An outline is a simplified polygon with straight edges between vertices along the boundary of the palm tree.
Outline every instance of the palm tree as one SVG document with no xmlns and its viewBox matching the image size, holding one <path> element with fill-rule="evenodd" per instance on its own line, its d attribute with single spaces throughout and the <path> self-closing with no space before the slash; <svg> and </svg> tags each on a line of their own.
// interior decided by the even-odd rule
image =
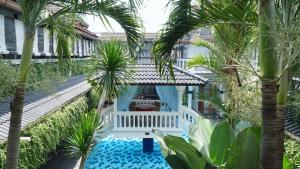
<svg viewBox="0 0 300 169">
<path fill-rule="evenodd" d="M 105 41 L 101 42 L 96 46 L 96 50 L 90 61 L 88 62 L 87 67 L 88 71 L 90 72 L 90 76 L 89 80 L 91 84 L 97 92 L 101 93 L 101 95 L 98 106 L 97 111 L 100 113 L 106 98 L 111 99 L 116 97 L 123 93 L 126 89 L 125 86 L 128 82 L 128 78 L 132 74 L 131 67 L 131 61 L 129 53 L 128 47 L 120 41 L 113 40 L 111 41 Z"/>
<path fill-rule="evenodd" d="M 279 24 L 278 28 L 280 32 L 283 32 L 284 38 L 289 40 L 282 42 L 283 44 L 278 51 L 279 59 L 280 64 L 278 68 L 281 73 L 279 81 L 279 90 L 277 96 L 278 107 L 277 112 L 279 118 L 281 118 L 279 125 L 280 125 L 281 130 L 284 130 L 284 125 L 283 120 L 285 111 L 287 110 L 288 96 L 289 85 L 290 77 L 295 66 L 291 66 L 298 62 L 296 58 L 299 58 L 299 53 L 294 51 L 299 44 L 297 40 L 294 40 L 294 35 L 293 31 L 289 32 L 290 27 L 297 27 L 297 17 L 299 17 L 300 5 L 299 1 L 293 0 L 276 0 L 277 21 L 279 19 Z M 283 144 L 284 140 L 284 135 L 282 131 L 279 136 L 279 144 L 283 146 L 277 149 L 281 150 L 278 152 L 282 157 L 282 151 L 284 148 Z"/>
<path fill-rule="evenodd" d="M 16 169 L 18 163 L 21 123 L 24 101 L 24 96 L 27 77 L 30 71 L 34 38 L 37 27 L 53 23 L 57 18 L 62 17 L 67 21 L 69 17 L 65 15 L 78 14 L 90 14 L 99 16 L 103 22 L 107 22 L 109 17 L 113 19 L 119 23 L 125 31 L 127 36 L 127 39 L 131 53 L 134 54 L 134 48 L 136 41 L 141 35 L 138 30 L 139 26 L 135 16 L 127 5 L 121 2 L 114 0 L 101 0 L 89 1 L 67 0 L 69 1 L 61 0 L 19 0 L 18 3 L 20 5 L 22 12 L 22 20 L 24 24 L 24 37 L 23 50 L 16 80 L 15 92 L 13 100 L 11 104 L 11 115 L 7 145 L 6 168 L 9 169 Z M 48 5 L 57 5 L 60 9 L 56 12 L 47 16 L 43 15 Z"/>
<path fill-rule="evenodd" d="M 94 146 L 96 142 L 94 138 L 94 134 L 99 130 L 102 128 L 102 122 L 100 119 L 100 114 L 95 111 L 83 115 L 79 122 L 72 126 L 72 130 L 70 134 L 68 136 L 66 140 L 66 144 L 67 154 L 71 157 L 81 157 L 81 159 L 79 169 L 83 169 L 87 156 L 90 151 Z"/>
<path fill-rule="evenodd" d="M 276 96 L 277 92 L 277 64 L 275 46 L 275 32 L 276 28 L 275 15 L 275 7 L 274 0 L 259 0 L 259 14 L 256 16 L 256 10 L 255 1 L 236 1 L 224 0 L 208 1 L 204 0 L 200 2 L 189 0 L 176 0 L 171 2 L 173 2 L 174 6 L 164 30 L 162 31 L 159 39 L 155 45 L 154 51 L 156 64 L 163 75 L 165 73 L 163 69 L 164 65 L 168 63 L 171 68 L 171 54 L 173 46 L 185 35 L 189 32 L 200 27 L 215 25 L 225 23 L 240 24 L 243 26 L 255 27 L 259 26 L 259 53 L 261 73 L 262 89 L 262 114 L 263 132 L 261 158 L 261 168 L 282 168 L 282 161 L 281 150 L 282 144 L 279 137 L 283 132 L 282 128 L 277 124 L 282 124 L 282 119 L 278 117 L 276 110 L 277 110 L 277 100 Z M 234 5 L 235 3 L 244 5 Z M 279 149 L 278 152 L 274 150 Z"/>
<path fill-rule="evenodd" d="M 258 10 L 259 8 L 259 51 L 260 65 L 262 77 L 261 79 L 262 83 L 262 124 L 263 136 L 262 140 L 261 163 L 261 169 L 278 169 L 282 168 L 282 158 L 276 149 L 278 149 L 282 146 L 278 144 L 277 135 L 282 133 L 281 128 L 277 123 L 281 123 L 280 119 L 277 115 L 277 101 L 276 97 L 277 91 L 277 67 L 278 63 L 276 57 L 275 46 L 276 48 L 275 39 L 276 28 L 275 13 L 275 4 L 273 0 L 260 0 Z"/>
</svg>

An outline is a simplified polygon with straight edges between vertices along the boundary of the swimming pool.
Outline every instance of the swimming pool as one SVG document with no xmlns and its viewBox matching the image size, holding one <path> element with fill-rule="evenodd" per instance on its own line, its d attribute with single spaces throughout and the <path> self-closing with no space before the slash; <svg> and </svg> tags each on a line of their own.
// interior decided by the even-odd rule
<svg viewBox="0 0 300 169">
<path fill-rule="evenodd" d="M 154 151 L 150 153 L 143 153 L 142 139 L 113 138 L 111 134 L 109 136 L 100 141 L 94 148 L 88 157 L 85 165 L 85 169 L 172 169 L 165 160 L 160 150 L 159 142 L 155 141 L 154 144 Z"/>
</svg>

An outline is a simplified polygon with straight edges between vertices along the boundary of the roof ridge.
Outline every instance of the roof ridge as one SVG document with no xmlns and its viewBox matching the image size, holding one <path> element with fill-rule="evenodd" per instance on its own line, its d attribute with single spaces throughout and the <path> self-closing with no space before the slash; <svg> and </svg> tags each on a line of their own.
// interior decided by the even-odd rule
<svg viewBox="0 0 300 169">
<path fill-rule="evenodd" d="M 196 78 L 204 82 L 207 82 L 208 80 L 209 79 L 202 76 L 194 74 L 183 69 L 173 64 L 173 67 L 179 71 L 181 71 L 183 73 L 187 74 Z"/>
</svg>

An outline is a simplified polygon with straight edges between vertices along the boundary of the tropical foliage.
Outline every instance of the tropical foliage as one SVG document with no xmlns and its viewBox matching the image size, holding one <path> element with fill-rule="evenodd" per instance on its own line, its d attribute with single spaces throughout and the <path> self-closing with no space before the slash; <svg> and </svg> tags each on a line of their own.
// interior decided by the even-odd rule
<svg viewBox="0 0 300 169">
<path fill-rule="evenodd" d="M 80 97 L 73 102 L 59 110 L 51 114 L 32 124 L 22 131 L 22 136 L 26 137 L 30 137 L 30 142 L 21 141 L 20 154 L 19 169 L 27 169 L 38 168 L 49 160 L 49 153 L 56 151 L 58 145 L 65 141 L 66 135 L 72 131 L 71 126 L 79 121 L 84 114 L 87 110 L 87 99 L 84 97 Z M 5 148 L 6 144 L 0 144 L 0 169 L 5 169 Z"/>
<path fill-rule="evenodd" d="M 248 169 L 256 169 L 260 168 L 260 155 L 261 129 L 258 127 L 252 127 L 248 122 L 240 121 L 233 129 L 227 121 L 223 121 L 218 123 L 215 123 L 209 120 L 200 118 L 196 123 L 191 126 L 190 133 L 188 141 L 181 137 L 169 135 L 165 135 L 158 130 L 153 130 L 158 136 L 164 156 L 169 164 L 174 169 L 216 169 L 220 168 L 225 169 L 235 169 L 239 168 Z M 293 165 L 285 157 L 283 169 L 293 169 Z"/>
<path fill-rule="evenodd" d="M 24 24 L 24 39 L 22 55 L 16 78 L 14 98 L 11 105 L 11 114 L 7 147 L 7 160 L 6 167 L 10 169 L 16 169 L 18 161 L 20 136 L 22 115 L 24 103 L 24 97 L 26 81 L 31 68 L 31 63 L 35 34 L 37 27 L 45 25 L 53 31 L 58 30 L 63 30 L 61 31 L 56 31 L 59 46 L 57 46 L 56 52 L 59 58 L 69 57 L 71 41 L 74 31 L 76 14 L 86 14 L 97 15 L 104 23 L 108 23 L 108 16 L 118 22 L 125 31 L 130 53 L 133 55 L 137 40 L 139 39 L 141 35 L 138 29 L 140 25 L 137 20 L 137 18 L 128 5 L 120 1 L 112 0 L 81 1 L 75 0 L 68 1 L 52 0 L 21 0 L 16 2 L 19 4 L 22 11 L 22 20 Z M 50 4 L 58 7 L 58 11 L 47 12 L 47 8 Z M 134 5 L 139 3 L 130 3 Z M 68 30 L 64 28 L 71 28 Z M 72 31 L 68 33 L 67 31 Z"/>
<path fill-rule="evenodd" d="M 192 169 L 215 169 L 219 168 L 236 169 L 238 168 L 249 169 L 259 168 L 260 162 L 260 134 L 261 136 L 260 128 L 254 127 L 246 127 L 249 125 L 240 124 L 232 128 L 230 124 L 226 121 L 219 122 L 215 125 L 208 121 L 207 120 L 199 119 L 196 125 L 192 127 L 190 134 L 189 142 L 180 137 L 169 135 L 163 135 L 158 133 L 162 146 L 161 146 L 165 153 L 166 159 L 172 168 L 177 169 L 189 168 Z"/>
<path fill-rule="evenodd" d="M 77 62 L 72 62 L 68 64 L 66 63 L 61 63 L 60 65 L 56 63 L 34 64 L 31 69 L 27 82 L 26 91 L 36 91 L 51 92 L 53 89 L 55 83 L 59 83 L 65 80 L 71 75 L 79 75 L 84 74 L 84 65 L 85 65 L 84 61 L 75 61 Z M 5 98 L 13 95 L 16 76 L 17 72 L 16 67 L 4 62 L 0 59 L 0 67 L 2 74 L 0 82 L 0 100 L 5 99 Z"/>
<path fill-rule="evenodd" d="M 285 153 L 291 164 L 297 167 L 298 168 L 300 168 L 300 146 L 299 142 L 296 141 L 292 139 L 288 138 L 286 138 L 285 141 Z"/>
<path fill-rule="evenodd" d="M 89 73 L 90 71 L 89 77 L 89 81 L 93 87 L 95 91 L 101 94 L 101 95 L 97 110 L 100 111 L 106 98 L 110 99 L 114 98 L 119 95 L 126 90 L 125 85 L 129 82 L 128 78 L 132 72 L 132 60 L 129 53 L 128 46 L 124 45 L 121 41 L 113 40 L 111 41 L 104 41 L 99 43 L 96 47 L 95 53 L 87 64 L 87 69 Z"/>
<path fill-rule="evenodd" d="M 72 124 L 72 129 L 68 136 L 66 140 L 66 148 L 69 156 L 72 157 L 81 157 L 81 160 L 79 169 L 83 169 L 84 168 L 84 164 L 89 152 L 93 147 L 95 145 L 96 141 L 94 138 L 96 131 L 101 129 L 102 125 L 100 124 L 102 123 L 99 112 L 93 111 L 83 115 L 77 124 Z"/>
</svg>

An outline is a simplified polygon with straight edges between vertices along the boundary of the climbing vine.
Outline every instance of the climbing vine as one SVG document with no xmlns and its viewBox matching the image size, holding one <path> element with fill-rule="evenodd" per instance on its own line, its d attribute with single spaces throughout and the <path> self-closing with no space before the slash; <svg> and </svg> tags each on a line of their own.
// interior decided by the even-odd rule
<svg viewBox="0 0 300 169">
<path fill-rule="evenodd" d="M 76 100 L 70 104 L 59 110 L 45 117 L 39 121 L 32 124 L 22 131 L 22 136 L 30 137 L 31 140 L 28 142 L 23 141 L 20 145 L 20 154 L 19 169 L 27 169 L 38 168 L 48 160 L 49 153 L 54 152 L 59 144 L 61 144 L 64 139 L 71 129 L 70 126 L 78 121 L 83 113 L 87 112 L 88 105 L 87 104 L 87 97 L 81 97 Z M 0 169 L 4 168 L 5 162 L 5 143 L 0 146 Z"/>
<path fill-rule="evenodd" d="M 28 82 L 26 88 L 27 91 L 37 90 L 42 91 L 51 91 L 53 88 L 53 84 L 60 83 L 65 80 L 71 75 L 77 75 L 84 74 L 85 68 L 84 70 L 85 61 L 75 61 L 77 62 L 64 63 L 60 64 L 54 63 L 34 64 L 31 70 L 28 78 Z M 16 67 L 7 63 L 0 59 L 0 70 L 1 74 L 0 79 L 0 100 L 12 95 L 14 93 L 14 89 L 15 79 L 17 75 L 17 71 Z"/>
</svg>

